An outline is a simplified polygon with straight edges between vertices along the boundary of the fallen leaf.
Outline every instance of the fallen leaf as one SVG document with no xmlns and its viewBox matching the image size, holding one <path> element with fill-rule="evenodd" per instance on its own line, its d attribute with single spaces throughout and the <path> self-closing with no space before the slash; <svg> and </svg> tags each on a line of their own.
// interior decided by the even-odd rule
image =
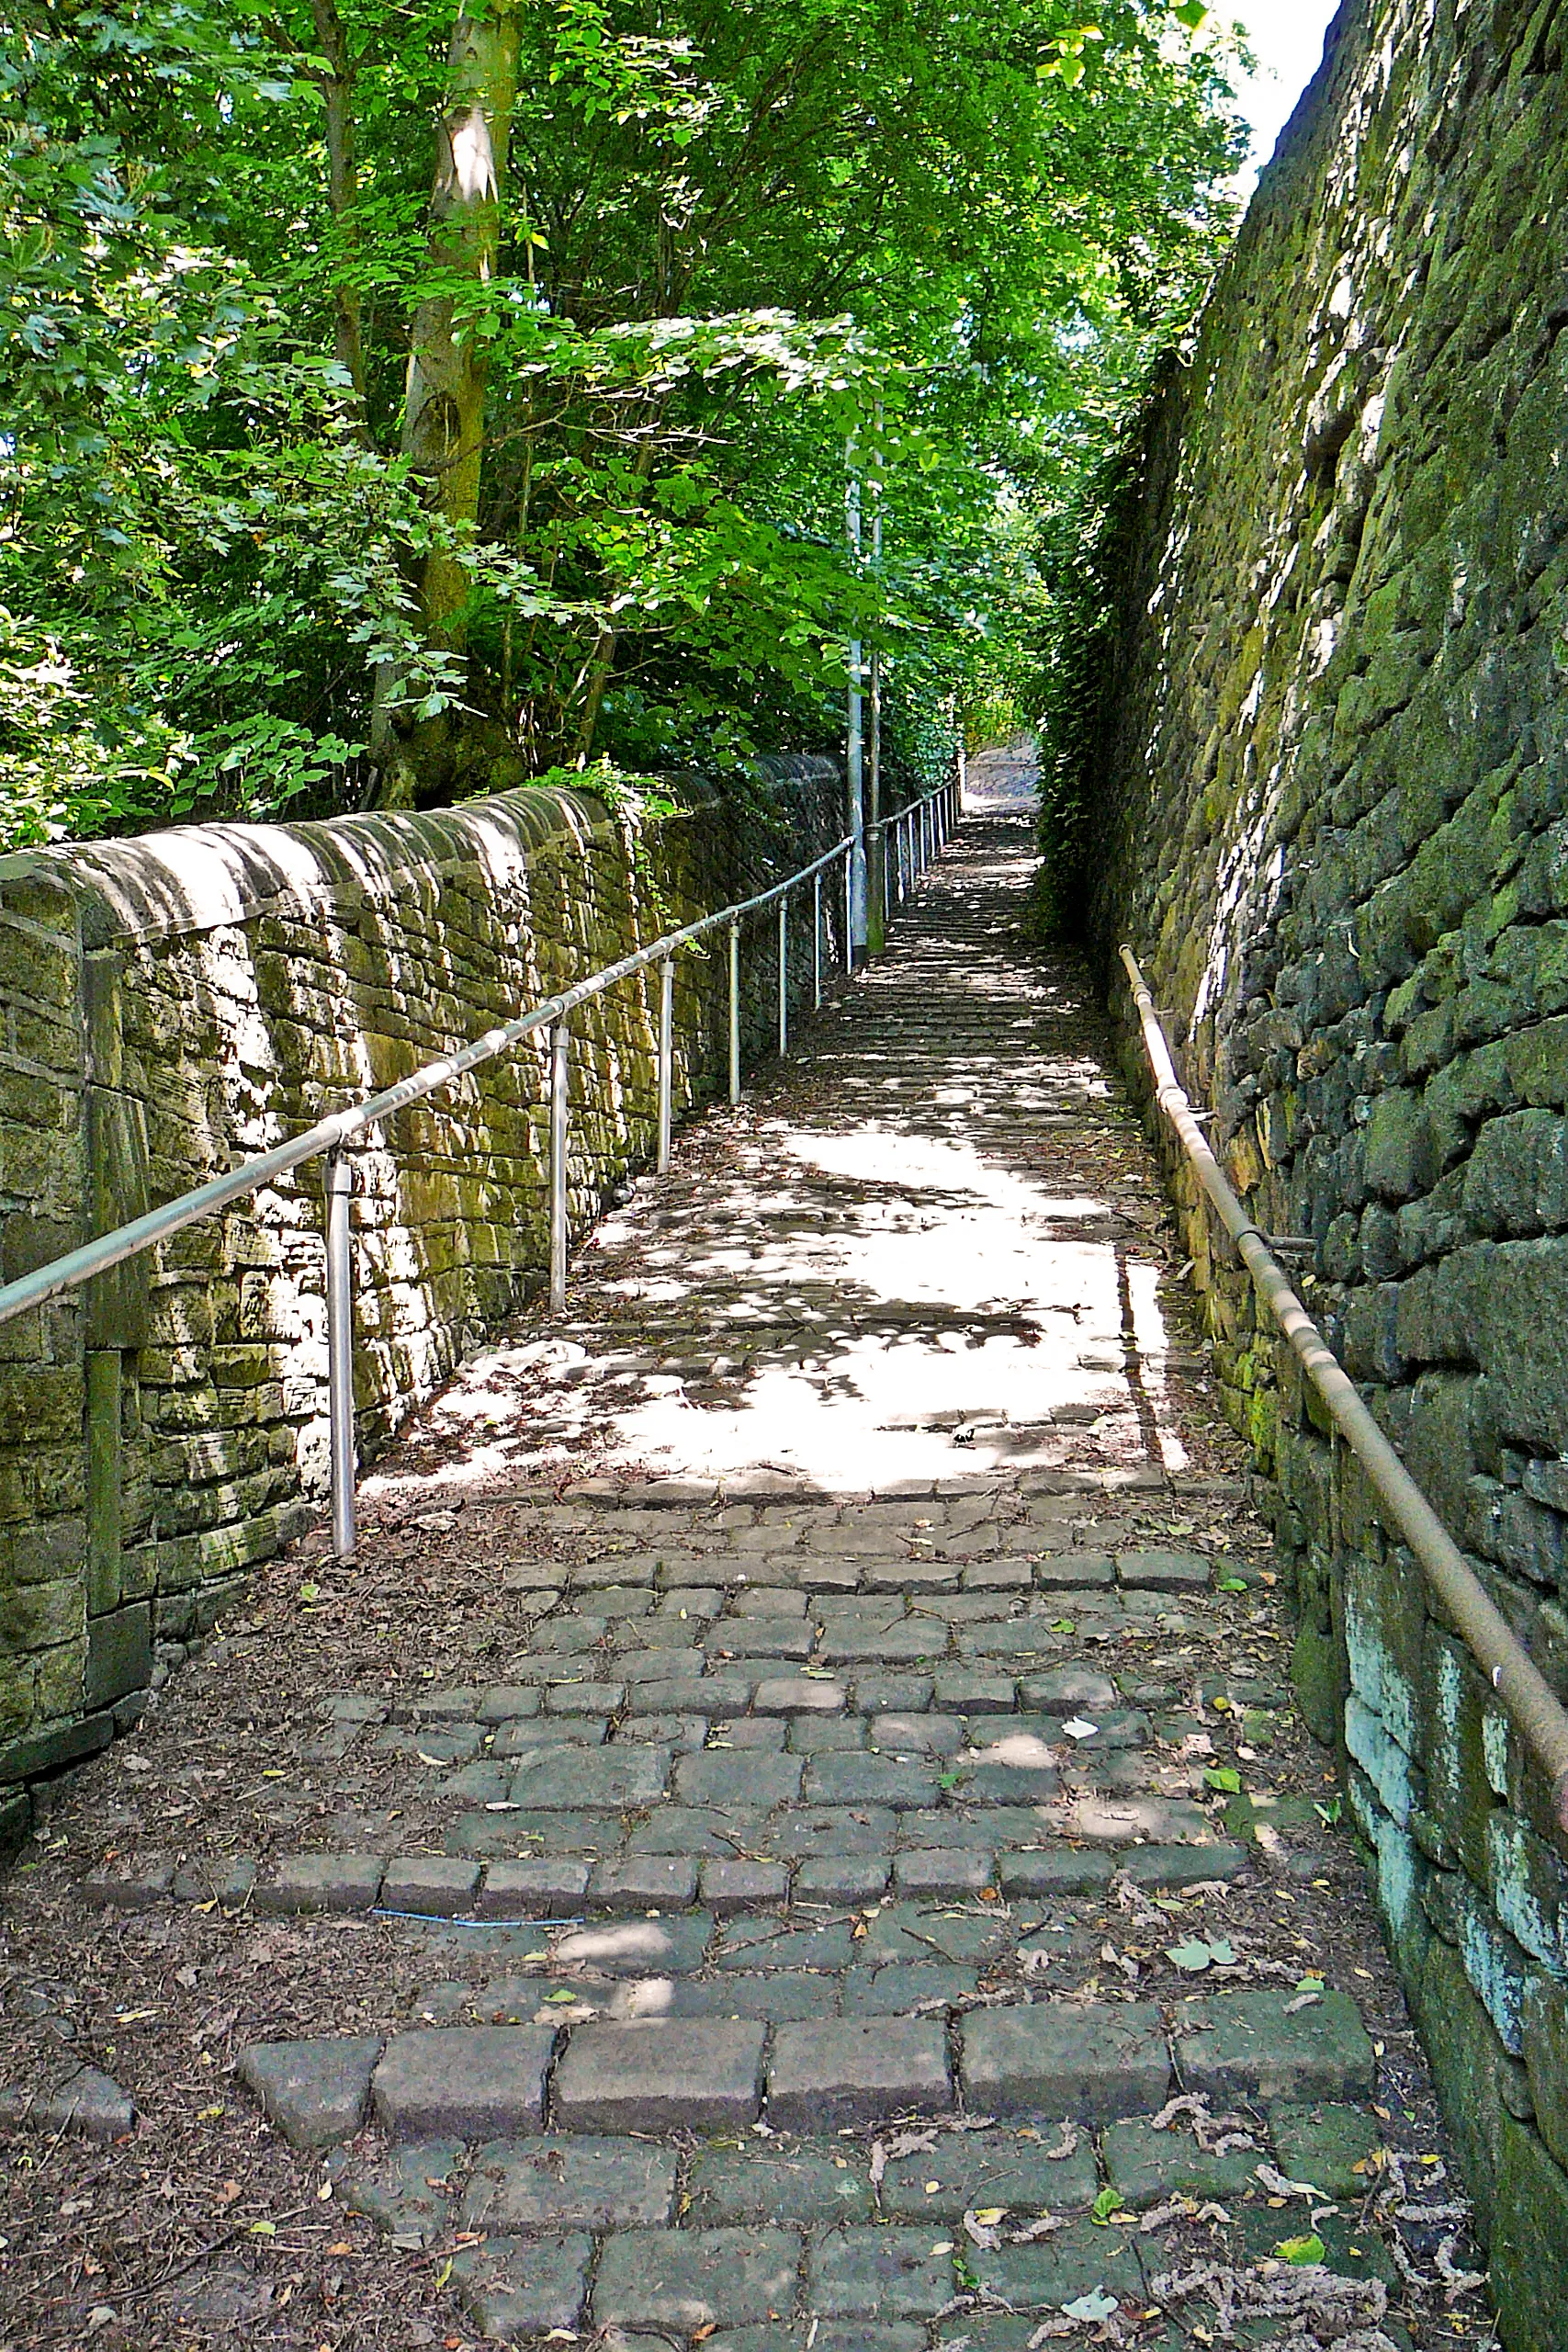
<svg viewBox="0 0 1568 2352">
<path fill-rule="evenodd" d="M 1097 2289 L 1061 2306 L 1064 2314 L 1071 2319 L 1090 2323 L 1103 2322 L 1115 2316 L 1119 2310 L 1119 2304 L 1100 2289 Z"/>
</svg>

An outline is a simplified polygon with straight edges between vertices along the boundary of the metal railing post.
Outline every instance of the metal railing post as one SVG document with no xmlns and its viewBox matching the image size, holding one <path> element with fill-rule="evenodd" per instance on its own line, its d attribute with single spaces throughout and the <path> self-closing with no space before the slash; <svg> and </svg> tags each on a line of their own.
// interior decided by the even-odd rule
<svg viewBox="0 0 1568 2352">
<path fill-rule="evenodd" d="M 728 927 L 728 1094 L 731 1104 L 739 1103 L 740 1097 L 740 998 L 739 924 L 738 918 L 732 920 Z"/>
<path fill-rule="evenodd" d="M 334 1557 L 340 1564 L 353 1561 L 356 1552 L 355 1480 L 356 1476 L 354 1391 L 354 1343 L 351 1214 L 354 1171 L 347 1156 L 336 1151 L 327 1156 L 325 1195 L 325 1298 L 327 1309 L 332 1540 Z"/>
<path fill-rule="evenodd" d="M 566 1306 L 569 1206 L 568 1178 L 569 1076 L 570 1032 L 568 1021 L 563 1015 L 550 1028 L 549 1216 L 549 1300 L 552 1312 L 563 1312 Z"/>
<path fill-rule="evenodd" d="M 658 1041 L 658 1122 L 657 1163 L 659 1172 L 665 1172 L 670 1166 L 672 1138 L 672 1046 L 674 958 L 672 955 L 662 959 L 660 967 L 660 995 Z"/>
<path fill-rule="evenodd" d="M 786 889 L 779 899 L 777 932 L 778 944 L 777 1003 L 778 1050 L 781 1058 L 788 1053 L 788 917 L 789 894 Z"/>
<path fill-rule="evenodd" d="M 846 973 L 853 972 L 853 852 L 852 847 L 845 853 L 844 891 L 844 967 Z"/>
<path fill-rule="evenodd" d="M 813 875 L 813 1009 L 819 1012 L 822 1001 L 822 963 L 821 942 L 822 911 L 821 898 L 821 876 L 819 871 Z"/>
</svg>

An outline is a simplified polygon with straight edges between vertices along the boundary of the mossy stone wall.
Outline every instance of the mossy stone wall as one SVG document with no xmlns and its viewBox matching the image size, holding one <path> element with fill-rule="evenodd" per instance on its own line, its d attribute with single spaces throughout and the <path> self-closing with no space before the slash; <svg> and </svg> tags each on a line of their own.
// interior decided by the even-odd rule
<svg viewBox="0 0 1568 2352">
<path fill-rule="evenodd" d="M 1263 1229 L 1311 1244 L 1300 1264 L 1308 1302 L 1403 1455 L 1557 1690 L 1568 1701 L 1568 33 L 1562 0 L 1350 0 L 1199 326 L 1151 399 L 1107 553 L 1119 610 L 1096 754 L 1092 938 L 1123 1016 L 1115 947 L 1135 947 L 1232 1178 Z M 1313 1728 L 1337 1744 L 1388 1924 L 1486 2223 L 1509 2352 L 1568 2345 L 1568 1851 L 1538 1773 L 1311 1400 L 1172 1159 L 1226 1407 L 1270 1476 L 1299 1605 L 1297 1678 Z"/>
<path fill-rule="evenodd" d="M 766 791 L 744 802 L 685 783 L 679 814 L 641 824 L 588 795 L 525 790 L 432 814 L 372 816 L 297 827 L 207 827 L 0 859 L 0 1270 L 7 1280 L 237 1164 L 670 930 L 754 891 L 830 845 L 842 829 L 842 775 L 829 760 L 765 762 Z M 26 1834 L 31 1785 L 103 1744 L 139 1711 L 154 1668 L 208 1629 L 254 1567 L 320 1512 L 329 1475 L 320 1160 L 44 1308 L 0 1325 L 0 1846 Z M 356 1387 L 361 1453 L 372 1454 L 492 1326 L 541 1289 L 547 1266 L 547 1100 L 543 1035 L 375 1131 L 355 1151 Z M 647 973 L 596 1000 L 574 1018 L 570 1203 L 575 1232 L 655 1144 L 657 976 Z M 713 1093 L 727 1068 L 728 966 L 722 946 L 680 958 L 675 1000 L 676 1102 Z M 744 962 L 746 1046 L 765 1052 L 775 1012 L 772 913 L 756 924 Z M 797 995 L 810 988 L 810 892 L 799 894 L 792 962 Z M 841 955 L 841 893 L 827 888 L 828 956 Z"/>
</svg>

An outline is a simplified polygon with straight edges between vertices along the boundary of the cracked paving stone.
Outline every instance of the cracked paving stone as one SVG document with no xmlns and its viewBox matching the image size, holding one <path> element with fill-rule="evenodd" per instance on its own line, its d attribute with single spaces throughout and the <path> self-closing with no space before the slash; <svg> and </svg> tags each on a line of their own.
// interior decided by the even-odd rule
<svg viewBox="0 0 1568 2352">
<path fill-rule="evenodd" d="M 364 2121 L 374 2072 L 383 2046 L 377 2037 L 325 2037 L 249 2045 L 241 2054 L 237 2069 L 241 2079 L 258 2099 L 266 2117 L 292 2145 L 303 2149 L 329 2146 L 353 2137 Z"/>
<path fill-rule="evenodd" d="M 553 2100 L 558 2120 L 571 2128 L 621 2132 L 712 2131 L 750 2124 L 761 2111 L 765 2028 L 761 2021 L 724 2018 L 583 2025 L 575 2030 L 554 2075 Z"/>
<path fill-rule="evenodd" d="M 422 2028 L 391 2037 L 371 2079 L 371 2100 L 378 2120 L 397 2137 L 458 2135 L 469 2139 L 491 2139 L 525 2131 L 542 2122 L 546 2080 L 556 2036 L 551 2027 Z"/>
<path fill-rule="evenodd" d="M 863 2020 L 825 2020 L 778 2027 L 767 2078 L 769 2122 L 776 2129 L 837 2128 L 874 2122 L 908 2109 L 925 2113 L 944 2112 L 953 2104 L 944 2028 L 939 2020 L 880 2018 Z"/>
<path fill-rule="evenodd" d="M 1161 2107 L 1168 2093 L 1172 2071 L 1158 2008 L 1148 2002 L 1120 2005 L 1062 2002 L 1005 2007 L 970 2015 L 961 2024 L 962 2076 L 966 2102 L 978 2112 L 1036 2114 L 1100 2121 Z"/>
<path fill-rule="evenodd" d="M 1228 2099 L 1237 2095 L 1272 2100 L 1371 2098 L 1374 2087 L 1375 2055 L 1356 2004 L 1345 1993 L 1330 1987 L 1306 2007 L 1294 2007 L 1299 1996 L 1285 1991 L 1244 1992 L 1184 2003 L 1177 2033 L 1177 2057 L 1184 2083 L 1190 2089 Z"/>
<path fill-rule="evenodd" d="M 502 2141 L 478 2148 L 462 2205 L 462 2228 L 508 2232 L 550 2228 L 609 2229 L 662 2225 L 670 2220 L 677 2187 L 678 2166 L 674 2153 L 633 2139 L 553 2134 L 535 2140 Z"/>
<path fill-rule="evenodd" d="M 647 2325 L 686 2331 L 790 2318 L 795 2307 L 802 2244 L 796 2231 L 774 2228 L 719 2228 L 612 2234 L 603 2244 L 593 2290 L 592 2317 L 599 2327 Z"/>
</svg>

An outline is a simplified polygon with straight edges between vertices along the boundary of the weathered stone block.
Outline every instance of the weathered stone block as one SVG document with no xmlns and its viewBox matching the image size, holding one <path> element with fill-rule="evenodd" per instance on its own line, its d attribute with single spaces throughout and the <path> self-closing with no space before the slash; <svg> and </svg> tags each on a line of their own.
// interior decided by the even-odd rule
<svg viewBox="0 0 1568 2352">
<path fill-rule="evenodd" d="M 1241 1993 L 1185 2004 L 1177 2031 L 1177 2058 L 1185 2084 L 1212 2096 L 1299 2101 L 1309 2097 L 1335 2099 L 1372 2095 L 1375 2064 L 1371 2042 L 1353 2001 L 1332 1987 L 1315 2004 L 1297 2008 L 1290 1992 Z"/>
<path fill-rule="evenodd" d="M 908 2109 L 938 2114 L 951 2108 L 953 2095 L 948 2071 L 945 2031 L 940 2022 L 908 2018 L 870 2021 L 824 2021 L 779 2027 L 768 2075 L 768 2119 L 778 2129 L 836 2128 L 872 2121 Z"/>
<path fill-rule="evenodd" d="M 801 2249 L 797 2233 L 782 2229 L 718 2229 L 611 2234 L 602 2248 L 592 2297 L 592 2315 L 599 2327 L 642 2325 L 683 2333 L 784 2320 L 793 2316 Z"/>
<path fill-rule="evenodd" d="M 395 2035 L 388 2043 L 371 2081 L 372 2102 L 378 2118 L 400 2139 L 449 2134 L 465 2139 L 486 2139 L 536 2131 L 543 2120 L 546 2080 L 556 2038 L 552 2027 L 434 2028 Z"/>
<path fill-rule="evenodd" d="M 239 2075 L 258 2099 L 270 2122 L 296 2147 L 314 2150 L 354 2137 L 365 2120 L 373 2073 L 382 2047 L 378 2039 L 368 2037 L 329 2037 L 321 2039 L 255 2044 L 242 2052 L 238 2065 Z"/>
<path fill-rule="evenodd" d="M 714 2019 L 580 2026 L 554 2074 L 554 2102 L 558 2120 L 574 2130 L 661 2132 L 683 2128 L 708 2131 L 748 2125 L 761 2110 L 763 2025 L 746 2020 Z"/>
<path fill-rule="evenodd" d="M 1163 2104 L 1170 2081 L 1170 2062 L 1157 2007 L 1149 2003 L 1064 2006 L 1044 2003 L 971 2014 L 961 2026 L 962 2075 L 966 2101 L 980 2112 L 1040 2114 L 1103 2121 Z"/>
</svg>

